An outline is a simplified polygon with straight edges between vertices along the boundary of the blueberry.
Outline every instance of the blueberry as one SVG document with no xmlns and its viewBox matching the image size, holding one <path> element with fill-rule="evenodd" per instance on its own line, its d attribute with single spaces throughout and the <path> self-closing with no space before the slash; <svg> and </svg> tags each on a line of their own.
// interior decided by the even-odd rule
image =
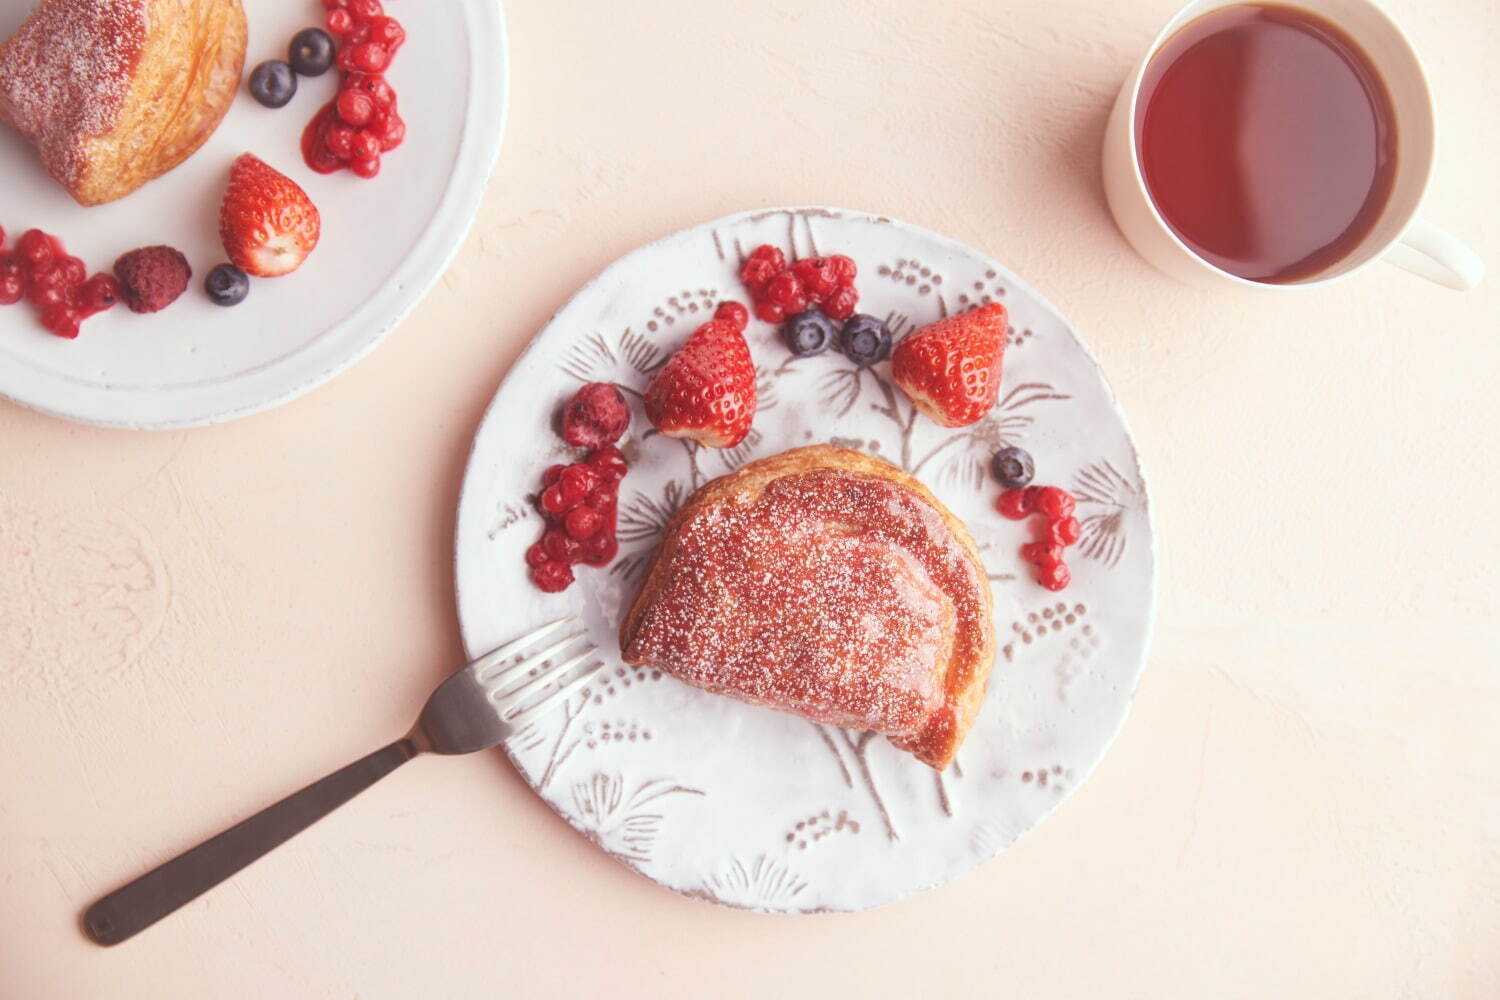
<svg viewBox="0 0 1500 1000">
<path fill-rule="evenodd" d="M 297 91 L 297 81 L 290 64 L 277 60 L 271 60 L 262 63 L 253 70 L 249 79 L 249 90 L 253 97 L 264 106 L 271 108 L 280 108 L 289 103 Z"/>
<path fill-rule="evenodd" d="M 1034 474 L 1034 463 L 1029 453 L 1017 447 L 1008 447 L 996 452 L 992 462 L 992 472 L 1001 485 L 1009 489 L 1018 489 L 1027 485 L 1032 481 Z"/>
<path fill-rule="evenodd" d="M 335 53 L 335 44 L 328 33 L 318 28 L 308 28 L 295 35 L 289 44 L 289 61 L 292 68 L 299 75 L 312 77 L 321 75 L 331 67 Z"/>
<path fill-rule="evenodd" d="M 890 353 L 892 342 L 891 332 L 884 322 L 868 314 L 855 314 L 848 319 L 842 332 L 841 345 L 846 356 L 858 366 L 867 366 L 885 359 Z"/>
<path fill-rule="evenodd" d="M 807 309 L 788 318 L 781 332 L 790 351 L 798 357 L 812 356 L 823 352 L 830 346 L 835 332 L 833 322 L 818 309 Z"/>
<path fill-rule="evenodd" d="M 249 282 L 246 273 L 231 264 L 220 264 L 210 271 L 204 282 L 205 291 L 214 303 L 221 306 L 234 306 L 244 300 L 249 290 Z"/>
</svg>

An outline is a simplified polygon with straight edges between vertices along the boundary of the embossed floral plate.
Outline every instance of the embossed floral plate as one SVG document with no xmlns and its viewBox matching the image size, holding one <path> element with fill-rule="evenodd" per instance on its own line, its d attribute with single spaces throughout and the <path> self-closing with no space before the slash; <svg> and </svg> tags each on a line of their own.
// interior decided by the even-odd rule
<svg viewBox="0 0 1500 1000">
<path fill-rule="evenodd" d="M 0 395 L 51 414 L 86 423 L 133 428 L 184 427 L 223 421 L 278 405 L 326 382 L 363 357 L 420 301 L 457 251 L 480 204 L 503 134 L 508 93 L 508 55 L 500 0 L 391 1 L 389 10 L 403 22 L 409 37 L 389 71 L 409 130 L 405 145 L 385 157 L 379 177 L 365 182 L 346 171 L 322 177 L 305 166 L 299 150 L 302 128 L 337 90 L 337 73 L 301 80 L 295 100 L 278 111 L 259 106 L 242 87 L 221 127 L 188 162 L 118 202 L 83 209 L 46 175 L 34 150 L 11 129 L 0 124 L 0 221 L 13 239 L 33 226 L 56 234 L 94 271 L 109 270 L 118 255 L 144 244 L 169 244 L 185 252 L 195 272 L 189 290 L 166 311 L 143 317 L 119 308 L 86 321 L 78 341 L 61 341 L 43 331 L 30 304 L 0 307 Z M 218 213 L 231 161 L 249 150 L 302 184 L 321 211 L 322 241 L 301 269 L 288 277 L 254 281 L 249 299 L 232 309 L 214 306 L 201 291 L 201 278 L 225 257 L 218 236 Z M 244 0 L 250 31 L 246 70 L 266 59 L 285 58 L 287 41 L 301 28 L 320 23 L 325 9 L 318 0 Z M 34 0 L 0 3 L 0 40 L 9 36 L 34 6 Z"/>
<path fill-rule="evenodd" d="M 1143 665 L 1155 603 L 1152 529 L 1141 471 L 1124 419 L 1091 356 L 1061 316 L 1011 273 L 969 248 L 910 225 L 849 211 L 803 208 L 744 213 L 678 233 L 624 256 L 578 293 L 544 329 L 507 377 L 477 435 L 460 503 L 456 547 L 458 603 L 467 648 L 475 654 L 543 621 L 571 611 L 583 616 L 609 664 L 604 679 L 507 746 L 518 771 L 569 823 L 615 858 L 670 889 L 728 905 L 775 912 L 853 910 L 888 902 L 953 879 L 990 858 L 1037 824 L 1091 772 L 1121 726 Z M 867 449 L 916 473 L 970 526 L 992 577 L 1000 651 L 983 712 L 954 764 L 942 776 L 878 739 L 697 691 L 658 672 L 620 665 L 616 626 L 668 516 L 697 484 L 762 456 L 817 441 Z M 621 556 L 608 571 L 579 567 L 578 582 L 562 595 L 542 595 L 528 583 L 522 554 L 542 530 L 528 500 L 545 465 L 569 459 L 550 422 L 557 406 L 583 381 L 611 380 L 635 392 L 723 297 L 745 299 L 736 277 L 741 255 L 763 241 L 795 254 L 845 252 L 858 262 L 862 310 L 888 318 L 898 333 L 996 298 L 1007 305 L 1013 324 L 1000 403 L 981 423 L 954 432 L 920 418 L 889 380 L 889 363 L 860 371 L 835 352 L 792 359 L 772 326 L 753 320 L 746 335 L 760 373 L 761 407 L 750 438 L 731 451 L 700 450 L 651 432 L 638 404 L 625 448 L 632 466 L 620 493 Z M 1069 557 L 1074 583 L 1057 595 L 1034 584 L 1017 554 L 1027 529 L 996 514 L 986 463 L 998 446 L 1023 445 L 1035 456 L 1039 482 L 1067 485 L 1077 495 L 1084 536 Z"/>
</svg>

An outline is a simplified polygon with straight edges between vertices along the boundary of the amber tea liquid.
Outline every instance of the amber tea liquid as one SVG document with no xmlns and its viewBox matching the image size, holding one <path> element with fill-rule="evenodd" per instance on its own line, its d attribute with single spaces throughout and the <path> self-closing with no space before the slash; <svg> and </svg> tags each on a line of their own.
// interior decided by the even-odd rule
<svg viewBox="0 0 1500 1000">
<path fill-rule="evenodd" d="M 1174 232 L 1197 254 L 1225 271 L 1259 282 L 1291 283 L 1318 275 L 1349 255 L 1371 231 L 1391 194 L 1396 164 L 1396 125 L 1389 91 L 1365 54 L 1343 30 L 1313 13 L 1281 4 L 1244 4 L 1213 11 L 1187 24 L 1163 45 L 1147 68 L 1142 82 L 1136 125 L 1141 169 L 1154 205 Z"/>
</svg>

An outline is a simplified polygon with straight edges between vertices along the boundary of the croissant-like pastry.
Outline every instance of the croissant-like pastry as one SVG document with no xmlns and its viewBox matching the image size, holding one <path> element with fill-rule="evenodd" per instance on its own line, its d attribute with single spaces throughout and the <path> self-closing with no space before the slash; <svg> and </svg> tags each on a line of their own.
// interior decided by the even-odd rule
<svg viewBox="0 0 1500 1000">
<path fill-rule="evenodd" d="M 621 629 L 622 656 L 627 663 L 655 666 L 694 686 L 834 725 L 878 732 L 939 771 L 952 760 L 979 710 L 995 656 L 990 583 L 973 541 L 961 523 L 917 479 L 879 459 L 847 449 L 813 445 L 760 460 L 702 486 L 674 516 Z"/>
<path fill-rule="evenodd" d="M 82 205 L 97 205 L 123 197 L 189 158 L 217 128 L 238 90 L 248 31 L 240 0 L 44 0 L 12 38 L 0 46 L 0 117 L 36 146 L 48 171 Z"/>
</svg>

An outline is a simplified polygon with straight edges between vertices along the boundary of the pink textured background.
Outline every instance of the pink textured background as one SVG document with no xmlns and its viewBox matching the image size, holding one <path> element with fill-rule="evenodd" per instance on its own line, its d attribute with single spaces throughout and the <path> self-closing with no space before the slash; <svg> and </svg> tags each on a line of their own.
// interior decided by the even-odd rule
<svg viewBox="0 0 1500 1000">
<path fill-rule="evenodd" d="M 1277 298 L 1201 293 L 1170 283 L 1133 257 L 1110 225 L 1098 182 L 1097 143 L 1114 90 L 1174 0 L 1076 0 L 1010 5 L 972 0 L 605 4 L 509 0 L 515 85 L 510 134 L 480 220 L 449 275 L 387 344 L 348 375 L 294 405 L 223 427 L 159 435 L 89 430 L 0 406 L 0 997 L 345 997 L 874 995 L 1492 997 L 1500 993 L 1497 598 L 1500 279 L 1460 296 L 1384 267 L 1325 291 Z M 1097 774 L 1035 833 L 973 876 L 905 903 L 850 917 L 775 919 L 707 907 L 650 886 L 578 838 L 523 786 L 498 753 L 415 763 L 250 871 L 122 949 L 94 949 L 75 929 L 76 913 L 97 894 L 404 729 L 431 685 L 459 661 L 450 571 L 453 511 L 467 444 L 490 393 L 528 338 L 588 275 L 645 239 L 747 206 L 824 202 L 886 213 L 947 233 L 1003 260 L 1059 305 L 1093 346 L 1133 422 L 1148 467 L 1163 540 L 1162 621 L 1132 719 Z M 1429 208 L 1499 268 L 1499 8 L 1491 0 L 1391 1 L 1429 63 L 1444 142 Z"/>
</svg>

